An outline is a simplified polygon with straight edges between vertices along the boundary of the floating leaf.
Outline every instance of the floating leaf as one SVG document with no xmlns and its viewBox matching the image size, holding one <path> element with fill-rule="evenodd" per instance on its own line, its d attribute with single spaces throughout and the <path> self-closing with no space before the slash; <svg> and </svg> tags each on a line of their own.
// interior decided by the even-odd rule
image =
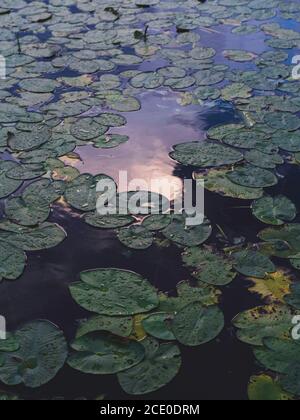
<svg viewBox="0 0 300 420">
<path fill-rule="evenodd" d="M 292 399 L 291 395 L 288 394 L 283 391 L 279 383 L 273 380 L 270 376 L 266 375 L 261 375 L 259 376 L 253 376 L 250 381 L 248 388 L 248 395 L 250 401 L 287 401 Z"/>
<path fill-rule="evenodd" d="M 70 289 L 73 299 L 81 306 L 90 311 L 103 315 L 117 316 L 125 315 L 125 316 L 148 312 L 158 306 L 158 299 L 156 291 L 151 285 L 139 275 L 132 272 L 114 269 L 100 269 L 81 273 L 81 282 L 71 284 Z"/>
<path fill-rule="evenodd" d="M 199 248 L 188 248 L 183 254 L 183 261 L 185 265 L 192 270 L 193 270 L 192 275 L 199 281 L 213 285 L 224 286 L 232 282 L 236 275 L 236 273 L 232 271 L 232 266 L 229 261 L 217 254 L 215 254 L 210 250 L 203 249 Z"/>
<path fill-rule="evenodd" d="M 132 216 L 128 215 L 113 215 L 101 216 L 96 212 L 92 213 L 87 213 L 84 218 L 85 222 L 91 226 L 103 229 L 114 229 L 124 227 L 129 225 L 135 221 L 135 220 Z"/>
<path fill-rule="evenodd" d="M 137 342 L 115 336 L 105 333 L 95 333 L 88 334 L 76 339 L 71 346 L 77 352 L 70 355 L 67 363 L 73 368 L 82 372 L 92 374 L 114 374 L 130 368 L 136 365 L 142 361 L 145 355 L 145 352 L 143 346 Z"/>
<path fill-rule="evenodd" d="M 278 196 L 274 197 L 266 196 L 254 202 L 252 206 L 252 210 L 253 214 L 256 218 L 264 223 L 274 225 L 281 225 L 287 222 L 291 222 L 296 216 L 297 211 L 295 206 L 287 197 L 283 196 Z"/>
<path fill-rule="evenodd" d="M 22 184 L 22 181 L 13 179 L 6 176 L 9 171 L 17 167 L 18 165 L 17 163 L 10 161 L 0 161 L 0 198 L 4 198 L 15 192 Z"/>
<path fill-rule="evenodd" d="M 269 250 L 268 254 L 271 255 L 282 258 L 298 258 L 298 253 L 300 256 L 300 224 L 286 224 L 285 226 L 278 228 L 269 228 L 265 229 L 258 234 L 259 238 L 264 241 L 269 245 Z"/>
<path fill-rule="evenodd" d="M 294 313 L 292 309 L 281 304 L 274 304 L 267 306 L 261 306 L 241 313 L 233 320 L 233 324 L 238 330 L 237 335 L 238 339 L 247 344 L 255 346 L 264 346 L 264 339 L 269 337 L 282 338 L 289 336 L 292 326 L 292 320 Z"/>
<path fill-rule="evenodd" d="M 160 344 L 154 339 L 147 339 L 142 342 L 145 348 L 146 354 L 145 359 L 138 365 L 122 373 L 118 374 L 118 379 L 121 386 L 126 393 L 133 395 L 142 395 L 153 392 L 161 388 L 167 384 L 176 376 L 180 369 L 181 365 L 181 357 L 179 348 L 174 344 Z"/>
<path fill-rule="evenodd" d="M 47 383 L 54 378 L 65 362 L 67 355 L 67 344 L 62 332 L 54 325 L 47 321 L 33 321 L 14 333 L 19 345 L 19 350 L 12 352 L 3 353 L 4 362 L 0 369 L 0 378 L 2 382 L 8 385 L 17 385 L 22 383 L 26 386 L 32 388 L 37 388 Z"/>
<path fill-rule="evenodd" d="M 242 155 L 237 151 L 233 149 L 222 145 L 209 143 L 202 143 L 194 142 L 192 143 L 185 143 L 174 146 L 174 151 L 170 153 L 171 158 L 175 160 L 184 165 L 200 167 L 204 168 L 209 167 L 215 167 L 233 164 L 238 162 L 243 159 Z"/>
<path fill-rule="evenodd" d="M 279 302 L 284 303 L 285 299 L 284 300 L 285 296 L 289 294 L 292 281 L 292 279 L 288 272 L 283 270 L 279 270 L 274 273 L 267 274 L 263 280 L 259 279 L 250 279 L 254 284 L 250 289 L 250 291 L 257 293 L 263 298 L 270 302 Z"/>
<path fill-rule="evenodd" d="M 227 176 L 230 172 L 226 169 L 210 169 L 205 175 L 201 174 L 194 173 L 194 178 L 197 179 L 204 180 L 204 186 L 207 190 L 218 193 L 223 196 L 239 199 L 247 200 L 251 200 L 259 198 L 263 195 L 263 190 L 258 188 L 251 188 L 242 186 L 232 182 Z"/>
<path fill-rule="evenodd" d="M 165 237 L 170 240 L 180 245 L 185 246 L 195 246 L 200 245 L 206 241 L 211 235 L 212 231 L 212 227 L 210 223 L 206 218 L 203 223 L 204 224 L 193 226 L 189 226 L 185 223 L 187 223 L 186 218 L 178 215 L 173 217 L 172 222 L 162 232 Z"/>
<path fill-rule="evenodd" d="M 92 332 L 103 331 L 111 332 L 113 334 L 122 337 L 129 337 L 132 332 L 133 328 L 133 317 L 114 317 L 102 315 L 98 315 L 91 318 L 87 320 L 81 322 L 79 327 L 76 333 L 76 338 L 79 338 Z"/>
<path fill-rule="evenodd" d="M 4 278 L 8 280 L 15 280 L 21 276 L 25 268 L 26 260 L 26 256 L 23 251 L 14 246 L 0 240 L 0 281 Z"/>
<path fill-rule="evenodd" d="M 150 248 L 153 243 L 153 234 L 148 230 L 141 226 L 134 225 L 127 228 L 120 229 L 118 233 L 118 237 L 122 244 L 132 249 L 140 250 L 144 250 Z"/>
<path fill-rule="evenodd" d="M 264 188 L 273 186 L 278 183 L 277 177 L 270 171 L 249 165 L 238 167 L 231 172 L 229 172 L 227 176 L 229 180 L 239 185 L 250 188 Z"/>
<path fill-rule="evenodd" d="M 165 313 L 154 313 L 143 319 L 142 324 L 145 331 L 150 335 L 158 339 L 171 341 L 176 339 L 171 329 L 171 325 L 172 315 Z"/>
<path fill-rule="evenodd" d="M 218 336 L 224 327 L 224 317 L 218 306 L 203 307 L 200 302 L 194 302 L 184 308 L 176 314 L 172 323 L 172 330 L 178 341 L 182 344 L 189 346 L 196 346 L 210 342 Z"/>
<path fill-rule="evenodd" d="M 276 271 L 276 269 L 274 265 L 269 258 L 262 254 L 254 251 L 245 250 L 233 254 L 233 257 L 235 260 L 234 268 L 240 273 L 246 276 L 258 278 L 265 278 L 267 273 L 272 273 Z"/>
</svg>

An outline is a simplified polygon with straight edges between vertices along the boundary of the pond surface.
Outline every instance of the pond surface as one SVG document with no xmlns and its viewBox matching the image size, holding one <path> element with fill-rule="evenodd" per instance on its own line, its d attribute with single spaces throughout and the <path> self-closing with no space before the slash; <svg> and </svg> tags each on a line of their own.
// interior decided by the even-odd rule
<svg viewBox="0 0 300 420">
<path fill-rule="evenodd" d="M 7 60 L 7 79 L 0 82 L 1 162 L 14 161 L 24 168 L 41 172 L 41 176 L 22 176 L 20 184 L 13 188 L 8 172 L 13 169 L 0 166 L 0 179 L 7 194 L 1 194 L 0 244 L 3 248 L 0 293 L 0 313 L 6 318 L 9 331 L 20 331 L 22 326 L 37 320 L 49 320 L 65 334 L 69 354 L 75 350 L 70 348 L 81 320 L 90 318 L 95 311 L 86 310 L 90 301 L 80 305 L 70 292 L 70 284 L 80 281 L 80 272 L 112 268 L 138 273 L 158 291 L 168 293 L 170 298 L 176 296 L 176 286 L 184 280 L 197 289 L 211 287 L 210 294 L 218 298 L 207 306 L 224 313 L 224 329 L 214 335 L 215 324 L 207 327 L 212 338 L 189 346 L 179 334 L 172 346 L 181 349 L 181 366 L 165 383 L 155 386 L 155 374 L 145 380 L 147 384 L 154 382 L 147 392 L 128 392 L 115 374 L 105 375 L 95 374 L 104 361 L 97 361 L 97 371 L 86 373 L 83 361 L 76 368 L 63 362 L 48 381 L 36 379 L 43 361 L 37 348 L 35 368 L 30 367 L 24 355 L 22 370 L 17 361 L 9 365 L 10 352 L 0 349 L 0 380 L 3 397 L 12 394 L 24 399 L 79 398 L 189 400 L 247 400 L 248 396 L 250 377 L 257 397 L 278 399 L 295 398 L 300 395 L 298 378 L 286 378 L 286 371 L 279 371 L 255 355 L 266 343 L 251 342 L 239 335 L 238 327 L 231 322 L 236 316 L 259 306 L 271 305 L 276 318 L 268 320 L 267 331 L 259 338 L 287 339 L 285 345 L 293 345 L 289 339 L 292 319 L 300 310 L 297 282 L 300 251 L 298 231 L 288 235 L 274 234 L 272 244 L 276 250 L 260 248 L 258 234 L 273 224 L 252 215 L 253 200 L 242 200 L 227 189 L 208 188 L 205 192 L 205 214 L 212 226 L 210 234 L 201 242 L 200 231 L 183 242 L 160 230 L 153 233 L 153 243 L 140 249 L 119 239 L 119 229 L 100 229 L 86 223 L 84 216 L 96 208 L 81 206 L 86 187 L 73 187 L 81 174 L 105 174 L 118 182 L 119 171 L 127 171 L 129 181 L 138 178 L 150 183 L 154 179 L 171 182 L 177 192 L 181 191 L 184 179 L 189 179 L 197 173 L 210 179 L 212 167 L 235 174 L 248 163 L 269 173 L 258 173 L 255 186 L 253 180 L 236 184 L 261 197 L 285 196 L 287 200 L 278 213 L 271 207 L 264 211 L 283 217 L 282 227 L 291 223 L 299 228 L 300 136 L 300 82 L 292 80 L 292 58 L 300 52 L 300 6 L 298 1 L 272 1 L 266 6 L 255 0 L 170 1 L 158 0 L 95 1 L 55 0 L 37 2 L 4 0 L 0 8 L 0 22 L 5 30 L 0 37 L 0 51 Z M 24 223 L 28 208 L 10 205 L 10 200 L 25 194 L 29 185 L 43 177 L 60 184 L 61 191 L 46 207 L 52 207 L 49 216 L 38 222 Z M 216 284 L 208 279 L 196 281 L 195 269 L 201 272 L 201 264 L 184 264 L 182 254 L 195 247 L 226 260 L 233 278 L 228 284 Z M 277 151 L 262 153 L 258 146 L 228 147 L 236 145 L 223 142 L 228 124 L 234 124 L 236 136 L 245 129 L 251 143 L 251 131 L 272 143 Z M 226 148 L 212 153 L 196 149 L 188 156 L 172 148 L 182 143 L 206 145 L 209 129 L 220 126 L 225 127 L 219 136 L 209 134 L 210 139 Z M 103 129 L 100 118 L 108 112 L 126 118 L 126 124 L 111 124 L 102 136 L 86 139 L 87 126 Z M 49 139 L 29 147 L 24 139 L 31 132 L 33 137 L 38 126 L 50 130 Z M 7 265 L 17 267 L 20 249 L 26 252 L 26 266 L 15 279 L 9 278 Z M 65 233 L 65 238 L 56 241 L 57 232 L 49 231 L 48 238 L 36 231 L 47 221 L 52 228 L 57 224 Z M 130 138 L 116 147 L 107 148 L 107 132 Z M 274 140 L 278 133 L 295 134 L 292 150 L 287 149 L 282 141 Z M 154 336 L 134 329 L 129 339 L 140 344 Z M 46 205 L 30 195 L 29 212 L 31 221 L 36 209 Z M 23 226 L 24 248 L 15 235 L 16 226 Z M 256 383 L 264 380 L 266 375 L 271 390 L 255 388 Z M 75 133 L 70 127 L 87 118 L 89 123 Z M 242 155 L 227 163 L 225 154 L 233 151 Z M 252 261 L 247 253 L 237 262 L 237 252 L 257 253 Z M 184 308 L 167 314 L 172 323 Z M 265 270 L 263 275 L 252 274 L 254 265 Z M 279 163 L 269 167 L 270 155 L 276 155 Z M 297 356 L 293 362 L 298 373 L 300 353 L 293 349 Z M 285 334 L 272 331 L 283 324 L 287 327 Z M 147 87 L 143 74 L 152 78 L 153 85 Z M 263 176 L 275 176 L 276 182 L 264 182 Z M 40 386 L 28 386 L 30 374 Z M 277 95 L 287 102 L 286 106 L 273 100 Z M 42 195 L 46 188 L 43 184 L 33 195 Z M 290 318 L 282 320 L 281 307 L 287 311 Z M 213 276 L 221 275 L 216 266 L 211 266 Z M 217 164 L 202 163 L 205 152 L 208 163 L 216 158 Z M 249 149 L 260 153 L 250 160 Z M 290 252 L 275 246 L 287 243 Z M 200 322 L 216 322 L 216 315 Z M 55 238 L 53 247 L 47 242 L 52 234 Z M 32 235 L 34 246 L 28 244 L 27 235 Z M 143 219 L 140 215 L 133 223 L 140 225 Z M 291 208 L 292 216 L 284 214 L 286 207 Z M 166 369 L 176 370 L 173 360 Z M 261 328 L 247 320 L 249 328 Z M 262 97 L 266 103 L 255 102 L 256 97 Z M 160 306 L 151 312 L 166 312 Z M 261 317 L 271 309 L 259 310 Z M 282 382 L 277 382 L 277 373 L 283 376 Z M 139 311 L 126 314 L 135 318 Z M 45 246 L 36 245 L 40 237 Z M 144 240 L 146 229 L 138 239 Z M 267 167 L 259 161 L 267 159 Z M 32 115 L 43 116 L 36 120 Z M 256 287 L 253 293 L 253 277 Z"/>
</svg>

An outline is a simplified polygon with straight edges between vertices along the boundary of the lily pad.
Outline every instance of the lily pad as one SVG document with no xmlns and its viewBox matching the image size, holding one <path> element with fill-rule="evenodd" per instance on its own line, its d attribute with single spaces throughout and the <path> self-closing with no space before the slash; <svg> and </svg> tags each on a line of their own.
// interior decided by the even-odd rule
<svg viewBox="0 0 300 420">
<path fill-rule="evenodd" d="M 211 167 L 215 167 L 234 164 L 244 159 L 241 153 L 229 147 L 217 144 L 209 143 L 202 143 L 194 142 L 192 143 L 185 143 L 174 146 L 174 151 L 170 153 L 171 158 L 184 165 L 188 166 L 192 166 L 204 168 Z"/>
<path fill-rule="evenodd" d="M 5 241 L 10 244 L 25 251 L 35 251 L 49 249 L 58 245 L 66 239 L 66 233 L 60 226 L 46 222 L 34 228 L 26 227 L 22 227 L 18 225 L 10 224 L 0 224 L 0 241 Z"/>
<path fill-rule="evenodd" d="M 122 144 L 126 143 L 129 139 L 129 137 L 125 135 L 113 134 L 106 134 L 93 141 L 93 143 L 94 147 L 106 149 L 113 148 L 120 146 Z"/>
<path fill-rule="evenodd" d="M 285 401 L 292 400 L 292 396 L 285 392 L 283 390 L 279 383 L 267 375 L 256 376 L 252 377 L 250 383 L 248 387 L 248 395 L 250 401 Z"/>
<path fill-rule="evenodd" d="M 267 273 L 271 273 L 276 271 L 275 265 L 271 261 L 268 257 L 258 252 L 246 250 L 233 254 L 233 257 L 235 260 L 234 268 L 240 273 L 247 276 L 258 278 L 264 278 Z"/>
<path fill-rule="evenodd" d="M 48 219 L 50 212 L 50 208 L 48 203 L 44 201 L 44 199 L 40 197 L 35 195 L 31 196 L 27 194 L 26 198 L 20 197 L 12 198 L 7 201 L 5 208 L 5 212 L 8 218 L 20 225 L 27 226 L 32 226 L 37 225 L 44 222 Z"/>
<path fill-rule="evenodd" d="M 231 181 L 228 177 L 229 171 L 226 169 L 210 169 L 204 176 L 201 172 L 200 174 L 194 173 L 193 176 L 196 181 L 199 179 L 202 180 L 204 179 L 204 187 L 208 190 L 219 194 L 223 196 L 239 199 L 247 200 L 251 200 L 256 199 L 262 197 L 263 193 L 263 189 L 245 187 L 237 184 Z"/>
<path fill-rule="evenodd" d="M 100 331 L 105 331 L 121 337 L 128 337 L 131 335 L 133 328 L 133 317 L 114 317 L 102 315 L 98 315 L 91 318 L 87 320 L 81 322 L 78 329 L 76 333 L 76 338 L 79 338 L 90 333 Z"/>
<path fill-rule="evenodd" d="M 283 196 L 278 196 L 274 197 L 266 196 L 252 203 L 252 210 L 253 214 L 256 218 L 264 223 L 274 225 L 282 225 L 286 222 L 291 222 L 296 217 L 297 211 L 295 206 L 287 197 Z"/>
<path fill-rule="evenodd" d="M 246 161 L 254 166 L 265 169 L 275 169 L 277 165 L 280 165 L 284 163 L 284 161 L 282 157 L 278 154 L 270 154 L 264 153 L 258 150 L 252 150 L 245 153 L 245 157 Z"/>
<path fill-rule="evenodd" d="M 62 332 L 54 325 L 47 321 L 35 321 L 26 325 L 14 334 L 19 344 L 19 350 L 2 354 L 4 358 L 4 362 L 0 369 L 0 378 L 2 382 L 8 385 L 14 385 L 23 384 L 28 387 L 33 388 L 37 388 L 47 383 L 54 378 L 65 362 L 68 353 L 67 344 Z"/>
<path fill-rule="evenodd" d="M 274 304 L 276 305 L 263 306 L 257 307 L 247 311 L 243 312 L 233 319 L 233 324 L 238 330 L 237 335 L 238 339 L 247 344 L 255 346 L 264 346 L 264 339 L 270 337 L 283 338 L 289 335 L 292 328 L 293 327 L 291 321 L 294 315 L 293 310 L 287 306 L 280 304 Z"/>
<path fill-rule="evenodd" d="M 118 233 L 118 237 L 122 244 L 132 249 L 140 250 L 144 250 L 150 248 L 153 243 L 154 238 L 152 233 L 148 230 L 141 226 L 134 225 L 128 228 L 121 229 Z"/>
<path fill-rule="evenodd" d="M 171 329 L 171 323 L 173 316 L 167 313 L 154 313 L 145 318 L 142 322 L 143 327 L 146 333 L 158 339 L 163 340 L 171 341 L 176 339 Z"/>
<path fill-rule="evenodd" d="M 18 164 L 14 162 L 10 161 L 0 161 L 0 198 L 4 198 L 15 192 L 22 184 L 22 181 L 13 179 L 6 176 L 9 171 L 18 167 Z"/>
<path fill-rule="evenodd" d="M 285 226 L 278 228 L 268 228 L 262 231 L 258 234 L 259 238 L 264 241 L 269 245 L 269 255 L 271 255 L 282 258 L 298 258 L 298 255 L 300 255 L 300 224 L 286 224 Z"/>
<path fill-rule="evenodd" d="M 85 215 L 84 219 L 87 224 L 94 227 L 104 229 L 114 229 L 124 227 L 129 225 L 135 221 L 135 220 L 132 216 L 128 215 L 113 215 L 101 216 L 96 212 L 92 212 L 94 213 L 89 213 Z"/>
<path fill-rule="evenodd" d="M 179 372 L 181 365 L 181 357 L 179 348 L 174 344 L 160 344 L 154 339 L 147 338 L 141 343 L 144 345 L 146 353 L 145 359 L 138 365 L 122 373 L 118 374 L 118 380 L 123 390 L 130 395 L 144 395 L 155 391 L 161 388 L 170 382 Z"/>
<path fill-rule="evenodd" d="M 206 241 L 210 237 L 212 233 L 212 227 L 209 220 L 205 219 L 203 224 L 195 226 L 187 226 L 185 217 L 179 215 L 173 217 L 172 221 L 162 232 L 165 237 L 171 241 L 179 245 L 184 246 L 196 246 L 200 245 Z"/>
<path fill-rule="evenodd" d="M 277 184 L 278 180 L 276 176 L 270 171 L 250 165 L 243 165 L 245 166 L 238 167 L 231 172 L 228 173 L 227 176 L 230 181 L 239 185 L 250 188 L 264 188 L 273 186 Z"/>
<path fill-rule="evenodd" d="M 73 207 L 78 210 L 86 212 L 96 210 L 97 200 L 100 196 L 100 193 L 97 193 L 97 186 L 98 182 L 104 179 L 112 179 L 104 175 L 98 175 L 94 176 L 90 174 L 82 174 L 69 183 L 66 189 L 65 193 L 65 197 L 68 203 Z"/>
<path fill-rule="evenodd" d="M 22 274 L 25 268 L 26 261 L 26 257 L 25 253 L 21 250 L 5 242 L 0 241 L 0 282 L 4 278 L 8 280 L 15 280 L 19 278 Z"/>
<path fill-rule="evenodd" d="M 132 272 L 114 269 L 100 269 L 81 273 L 81 282 L 74 283 L 69 287 L 73 298 L 78 304 L 87 310 L 103 315 L 116 316 L 125 316 L 148 312 L 158 306 L 158 299 L 156 290 L 144 279 L 139 275 Z"/>
<path fill-rule="evenodd" d="M 232 282 L 236 275 L 236 273 L 232 271 L 232 266 L 229 261 L 217 254 L 208 249 L 203 249 L 194 247 L 196 248 L 188 248 L 183 254 L 183 261 L 186 267 L 191 268 L 193 277 L 194 277 L 201 282 L 219 286 L 224 286 Z"/>
<path fill-rule="evenodd" d="M 104 333 L 97 332 L 88 334 L 76 339 L 71 346 L 76 352 L 71 355 L 68 360 L 69 366 L 81 372 L 97 375 L 100 374 L 114 374 L 130 368 L 136 365 L 142 361 L 145 355 L 144 347 L 140 343 Z"/>
<path fill-rule="evenodd" d="M 184 308 L 176 314 L 172 323 L 172 330 L 178 341 L 187 346 L 198 346 L 209 342 L 215 339 L 220 334 L 224 327 L 224 317 L 222 312 L 217 306 L 203 307 L 200 302 L 194 302 Z"/>
</svg>

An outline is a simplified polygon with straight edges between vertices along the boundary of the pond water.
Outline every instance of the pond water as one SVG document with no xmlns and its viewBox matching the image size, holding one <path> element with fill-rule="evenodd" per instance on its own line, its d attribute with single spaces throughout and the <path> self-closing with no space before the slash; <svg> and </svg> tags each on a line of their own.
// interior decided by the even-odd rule
<svg viewBox="0 0 300 420">
<path fill-rule="evenodd" d="M 157 0 L 97 1 L 53 0 L 37 2 L 4 0 L 0 8 L 0 22 L 6 31 L 0 37 L 0 52 L 8 59 L 8 78 L 0 83 L 2 106 L 0 110 L 4 138 L 9 130 L 7 147 L 0 138 L 1 160 L 42 165 L 47 169 L 42 176 L 54 180 L 63 180 L 67 190 L 80 174 L 105 174 L 118 181 L 119 171 L 128 171 L 128 179 L 140 178 L 149 183 L 154 179 L 170 181 L 180 192 L 184 180 L 192 177 L 195 170 L 207 175 L 212 166 L 233 171 L 242 159 L 223 165 L 183 165 L 180 157 L 172 159 L 169 155 L 176 144 L 196 142 L 205 146 L 209 128 L 231 124 L 246 125 L 248 131 L 265 124 L 266 114 L 274 114 L 275 121 L 264 132 L 267 139 L 279 132 L 299 134 L 300 124 L 292 128 L 277 121 L 283 114 L 299 116 L 300 84 L 291 79 L 292 57 L 300 53 L 300 6 L 298 1 L 289 2 L 274 0 L 265 6 L 251 0 L 214 0 L 201 3 L 195 0 Z M 59 225 L 66 233 L 66 238 L 56 246 L 33 250 L 25 248 L 27 259 L 25 270 L 14 280 L 7 280 L 5 273 L 7 263 L 17 264 L 10 252 L 5 261 L 1 257 L 0 312 L 6 318 L 9 331 L 18 331 L 25 324 L 37 320 L 47 320 L 55 324 L 64 334 L 70 348 L 81 320 L 92 317 L 70 294 L 69 284 L 80 281 L 80 273 L 89 270 L 112 268 L 138 273 L 159 291 L 176 296 L 176 286 L 184 279 L 200 289 L 204 283 L 197 283 L 192 269 L 183 264 L 182 253 L 190 245 L 170 240 L 166 243 L 163 233 L 157 231 L 153 245 L 142 250 L 126 246 L 118 238 L 118 229 L 99 229 L 86 224 L 83 212 L 64 193 L 51 203 L 51 212 L 46 222 Z M 0 389 L 25 399 L 80 398 L 95 399 L 102 395 L 105 399 L 218 400 L 247 400 L 249 379 L 264 372 L 272 381 L 278 372 L 260 364 L 254 354 L 254 346 L 237 338 L 237 330 L 232 321 L 237 315 L 261 305 L 272 304 L 274 312 L 283 305 L 288 305 L 282 294 L 269 285 L 263 290 L 264 276 L 247 275 L 239 268 L 233 281 L 217 289 L 222 290 L 217 302 L 225 321 L 221 332 L 203 345 L 187 346 L 178 339 L 182 362 L 179 372 L 153 392 L 137 393 L 124 392 L 116 375 L 89 374 L 64 364 L 49 381 L 33 388 L 18 380 L 13 384 L 6 378 L 13 373 L 1 361 L 1 342 L 0 347 Z M 197 243 L 197 247 L 224 256 L 234 265 L 229 248 L 234 252 L 244 249 L 259 251 L 257 235 L 268 226 L 251 213 L 252 200 L 240 200 L 225 192 L 219 194 L 208 189 L 205 193 L 205 213 L 213 228 L 209 240 Z M 126 117 L 126 125 L 109 129 L 109 133 L 128 136 L 129 140 L 113 148 L 95 147 L 95 138 L 84 142 L 77 136 L 73 147 L 65 147 L 67 141 L 75 141 L 68 128 L 83 116 L 91 117 L 90 124 L 99 122 L 98 117 L 108 112 Z M 278 182 L 260 186 L 262 194 L 273 196 L 284 195 L 299 209 L 300 203 L 298 188 L 300 177 L 299 160 L 300 142 L 297 136 L 298 148 L 290 152 L 281 147 L 279 153 L 284 159 L 274 170 Z M 43 141 L 38 147 L 12 149 L 10 137 L 33 131 L 40 124 L 51 126 L 53 139 L 63 138 L 63 154 L 52 153 L 39 160 L 29 152 L 45 148 Z M 169 66 L 187 71 L 175 81 L 185 83 L 187 87 L 169 88 L 165 74 L 155 88 L 132 87 L 130 80 L 139 74 L 154 72 Z M 1 204 L 0 244 L 8 242 L 19 249 L 18 240 L 7 234 L 7 218 L 14 222 L 17 218 L 8 216 L 8 200 L 21 194 L 33 180 L 25 177 L 23 186 L 2 197 Z M 272 258 L 273 274 L 283 270 L 289 281 L 288 293 L 299 272 L 290 265 L 289 257 L 299 259 L 300 246 L 294 236 L 291 240 L 297 252 L 284 258 L 276 252 L 263 258 Z M 281 109 L 280 102 L 261 107 L 250 100 L 256 97 L 289 96 L 278 88 L 292 83 L 295 110 Z M 70 177 L 57 175 L 62 169 L 50 163 L 49 158 L 58 160 L 77 169 Z M 35 91 L 34 78 L 58 81 L 56 88 Z M 116 64 L 104 71 L 91 68 L 99 59 Z M 300 395 L 298 380 L 279 392 Z M 25 65 L 10 65 L 10 60 L 18 60 L 17 33 Z M 41 113 L 45 121 L 26 120 L 23 112 Z M 141 109 L 128 111 L 128 96 L 137 98 Z M 262 296 L 249 290 L 253 285 L 250 276 L 260 282 Z M 114 76 L 103 89 L 97 82 L 103 74 Z M 258 80 L 242 78 L 246 72 L 255 72 L 261 76 Z M 88 75 L 79 88 L 69 80 Z M 85 97 L 75 96 L 68 103 L 66 93 L 76 94 L 80 92 L 90 93 Z M 195 93 L 198 87 L 217 89 L 202 93 L 202 99 Z M 33 85 L 25 88 L 18 83 L 33 78 Z M 239 57 L 230 59 L 228 50 L 239 51 Z M 67 111 L 69 105 L 80 104 L 83 109 Z M 211 81 L 216 73 L 223 74 L 218 84 Z M 290 221 L 298 227 L 299 218 L 295 213 Z M 300 307 L 291 304 L 291 317 Z M 278 45 L 269 46 L 267 40 L 278 40 Z M 7 174 L 0 166 L 1 183 Z M 239 83 L 232 91 L 225 89 L 233 83 Z M 139 71 L 125 78 L 124 71 Z M 85 51 L 90 51 L 90 59 L 84 60 Z M 143 39 L 145 26 L 149 26 L 147 37 Z M 278 75 L 267 75 L 278 67 Z M 24 226 L 22 209 L 19 224 Z M 216 152 L 218 160 L 222 160 L 222 152 Z M 267 89 L 267 83 L 273 82 L 273 89 Z M 35 229 L 37 225 L 28 223 L 29 229 Z M 238 28 L 245 29 L 245 34 L 236 32 Z M 245 152 L 245 147 L 230 149 Z M 269 169 L 254 162 L 254 167 Z M 272 337 L 272 331 L 268 331 L 265 337 Z M 264 56 L 267 50 L 275 55 Z M 10 111 L 8 103 L 16 107 Z M 281 322 L 276 318 L 271 325 Z M 283 54 L 280 60 L 275 52 Z M 195 78 L 189 84 L 187 77 Z M 266 84 L 266 91 L 259 84 Z"/>
</svg>

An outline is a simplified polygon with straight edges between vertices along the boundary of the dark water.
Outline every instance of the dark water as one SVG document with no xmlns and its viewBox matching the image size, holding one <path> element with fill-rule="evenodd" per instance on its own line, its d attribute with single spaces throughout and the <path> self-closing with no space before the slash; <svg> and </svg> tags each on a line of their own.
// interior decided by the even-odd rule
<svg viewBox="0 0 300 420">
<path fill-rule="evenodd" d="M 132 270 L 141 274 L 161 291 L 174 291 L 178 282 L 191 278 L 188 271 L 182 267 L 179 249 L 175 246 L 160 249 L 157 245 L 146 251 L 131 251 L 120 244 L 114 232 L 94 229 L 85 224 L 79 215 L 68 208 L 62 203 L 57 203 L 49 221 L 58 222 L 66 231 L 69 237 L 59 246 L 50 250 L 28 254 L 28 264 L 23 276 L 15 282 L 6 282 L 1 285 L 0 302 L 1 312 L 7 319 L 9 329 L 15 329 L 25 322 L 35 319 L 48 319 L 61 327 L 70 341 L 74 338 L 79 319 L 89 316 L 71 298 L 68 288 L 69 283 L 79 280 L 79 272 L 87 269 L 112 267 Z M 129 135 L 130 141 L 116 149 L 100 150 L 88 146 L 78 149 L 82 160 L 75 165 L 82 172 L 105 173 L 117 179 L 119 170 L 128 170 L 129 178 L 141 178 L 148 181 L 154 178 L 172 180 L 180 189 L 183 179 L 191 176 L 192 171 L 181 167 L 167 156 L 173 145 L 182 142 L 203 139 L 208 128 L 222 123 L 239 121 L 239 115 L 227 107 L 189 106 L 183 107 L 178 104 L 179 94 L 164 90 L 153 92 L 147 92 L 140 96 L 142 111 L 124 114 L 128 121 L 126 126 L 113 132 Z M 147 399 L 243 400 L 247 398 L 247 387 L 250 376 L 260 371 L 254 360 L 251 348 L 238 341 L 231 325 L 232 318 L 242 311 L 262 303 L 257 296 L 250 295 L 243 278 L 237 277 L 233 283 L 223 289 L 221 305 L 226 317 L 226 327 L 220 337 L 212 343 L 195 348 L 181 348 L 183 363 L 181 371 L 171 383 L 159 391 L 146 396 Z M 98 376 L 86 375 L 65 367 L 51 383 L 36 390 L 29 390 L 21 386 L 13 389 L 22 396 L 30 399 L 56 397 L 74 398 L 85 397 L 91 400 L 102 394 L 108 399 L 131 399 L 118 385 L 116 376 Z M 241 202 L 222 198 L 206 191 L 205 212 L 214 225 L 218 224 L 230 239 L 242 236 L 253 242 L 257 241 L 256 234 L 264 226 L 252 218 L 250 208 L 237 208 Z M 220 53 L 226 49 L 248 49 L 259 54 L 267 49 L 261 32 L 250 37 L 235 37 L 230 33 L 231 27 L 217 27 L 214 34 L 201 31 L 201 44 L 217 49 L 216 64 L 227 62 Z M 277 187 L 270 191 L 284 193 L 300 206 L 299 192 L 290 186 L 300 184 L 300 170 L 295 166 L 289 166 L 289 171 Z M 217 227 L 209 243 L 216 243 Z M 148 62 L 138 67 L 144 70 L 150 70 Z M 241 68 L 239 63 L 231 63 L 232 68 Z M 159 67 L 163 63 L 155 63 Z"/>
</svg>

